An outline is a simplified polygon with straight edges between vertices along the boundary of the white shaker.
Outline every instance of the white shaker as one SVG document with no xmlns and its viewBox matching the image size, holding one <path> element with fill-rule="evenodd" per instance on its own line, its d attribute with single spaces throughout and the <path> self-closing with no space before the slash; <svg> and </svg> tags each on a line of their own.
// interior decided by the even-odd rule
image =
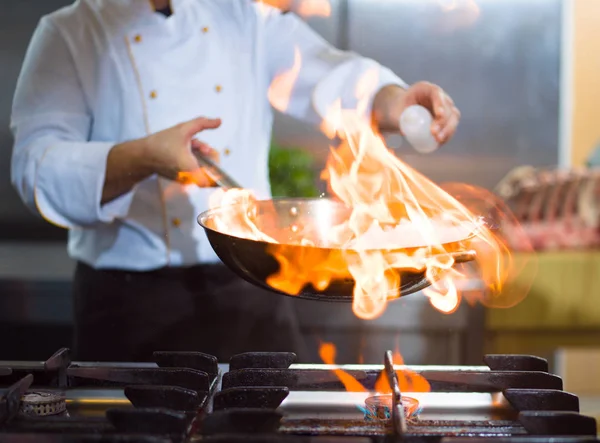
<svg viewBox="0 0 600 443">
<path fill-rule="evenodd" d="M 406 139 L 417 152 L 426 154 L 434 152 L 439 146 L 431 132 L 432 117 L 428 110 L 422 106 L 418 105 L 411 105 L 405 109 L 400 118 L 400 127 Z"/>
</svg>

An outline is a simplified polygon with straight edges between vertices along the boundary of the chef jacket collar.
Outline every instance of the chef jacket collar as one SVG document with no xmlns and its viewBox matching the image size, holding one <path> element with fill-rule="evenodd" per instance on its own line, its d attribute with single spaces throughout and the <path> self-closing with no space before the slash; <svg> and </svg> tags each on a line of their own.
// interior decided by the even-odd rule
<svg viewBox="0 0 600 443">
<path fill-rule="evenodd" d="M 176 14 L 179 7 L 183 4 L 187 2 L 189 0 L 170 0 L 170 4 L 171 8 L 173 14 Z M 147 7 L 150 14 L 154 13 L 155 11 L 154 5 L 152 1 L 150 0 L 135 0 L 133 1 L 137 1 L 141 3 L 145 3 Z"/>
<path fill-rule="evenodd" d="M 158 19 L 167 19 L 161 14 L 156 13 L 152 0 L 106 0 L 113 7 L 117 9 L 115 12 L 123 19 L 124 19 L 130 23 L 140 23 L 156 21 Z M 178 13 L 189 0 L 170 0 L 172 13 L 172 17 L 177 17 Z"/>
</svg>

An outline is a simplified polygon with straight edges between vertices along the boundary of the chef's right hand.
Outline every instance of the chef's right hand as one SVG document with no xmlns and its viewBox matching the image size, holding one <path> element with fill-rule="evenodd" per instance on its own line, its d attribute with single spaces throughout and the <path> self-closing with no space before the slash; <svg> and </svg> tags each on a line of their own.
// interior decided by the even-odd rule
<svg viewBox="0 0 600 443">
<path fill-rule="evenodd" d="M 160 176 L 187 184 L 192 183 L 202 187 L 210 187 L 215 186 L 214 181 L 210 179 L 198 162 L 192 150 L 195 150 L 217 162 L 219 160 L 217 151 L 208 145 L 195 138 L 196 134 L 208 129 L 217 129 L 221 124 L 221 120 L 201 117 L 177 125 L 149 136 L 145 140 L 145 161 L 149 161 L 152 171 Z"/>
</svg>

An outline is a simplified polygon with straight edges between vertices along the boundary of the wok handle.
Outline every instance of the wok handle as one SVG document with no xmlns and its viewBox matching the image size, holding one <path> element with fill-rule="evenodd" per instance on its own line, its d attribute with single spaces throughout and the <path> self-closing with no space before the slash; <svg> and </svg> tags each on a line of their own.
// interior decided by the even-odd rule
<svg viewBox="0 0 600 443">
<path fill-rule="evenodd" d="M 464 263 L 472 261 L 476 259 L 477 255 L 476 251 L 472 250 L 469 250 L 465 251 L 457 252 L 450 254 L 452 255 L 454 259 L 454 263 Z"/>
<path fill-rule="evenodd" d="M 204 169 L 208 176 L 220 187 L 228 189 L 235 188 L 243 188 L 239 183 L 223 171 L 219 166 L 215 164 L 212 160 L 196 151 L 193 152 L 196 158 L 199 163 Z"/>
</svg>

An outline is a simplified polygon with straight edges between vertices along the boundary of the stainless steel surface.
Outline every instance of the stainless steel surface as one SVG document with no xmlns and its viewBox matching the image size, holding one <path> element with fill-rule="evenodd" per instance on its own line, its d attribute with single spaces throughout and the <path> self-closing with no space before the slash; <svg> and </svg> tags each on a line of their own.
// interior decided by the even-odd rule
<svg viewBox="0 0 600 443">
<path fill-rule="evenodd" d="M 508 403 L 501 393 L 488 394 L 470 393 L 405 393 L 410 397 L 419 400 L 422 409 L 418 417 L 422 420 L 438 420 L 443 418 L 453 420 L 473 420 L 508 419 L 516 417 L 516 413 Z M 278 410 L 288 418 L 301 419 L 307 418 L 328 419 L 344 419 L 359 420 L 364 417 L 364 406 L 366 398 L 373 393 L 325 392 L 318 392 L 292 391 L 282 403 Z M 132 407 L 131 403 L 125 396 L 122 389 L 72 389 L 64 392 L 69 413 L 73 415 L 99 415 L 108 408 L 117 407 Z"/>
<path fill-rule="evenodd" d="M 459 393 L 406 393 L 412 398 L 417 399 L 422 407 L 418 418 L 422 420 L 438 420 L 445 416 L 452 420 L 487 420 L 493 417 L 509 419 L 515 417 L 516 413 L 500 393 L 493 394 Z M 279 409 L 288 417 L 298 419 L 314 417 L 322 419 L 360 419 L 365 416 L 363 409 L 366 398 L 373 393 L 321 392 L 317 395 L 313 392 L 293 391 L 283 402 Z"/>
<path fill-rule="evenodd" d="M 200 154 L 200 153 L 194 151 L 194 154 L 199 163 L 203 166 L 204 170 L 209 177 L 220 187 L 227 189 L 234 188 L 244 188 L 239 183 L 224 171 L 214 162 L 209 158 Z"/>
<path fill-rule="evenodd" d="M 241 277 L 262 288 L 285 295 L 290 295 L 267 284 L 267 279 L 278 271 L 279 265 L 274 255 L 297 257 L 304 257 L 313 262 L 345 263 L 347 254 L 358 254 L 352 250 L 331 247 L 327 235 L 333 227 L 347 220 L 352 210 L 332 200 L 322 199 L 281 198 L 256 202 L 251 209 L 244 207 L 245 203 L 232 204 L 206 211 L 198 216 L 198 222 L 204 228 L 211 246 L 222 261 Z M 351 303 L 353 299 L 354 280 L 348 272 L 340 272 L 326 289 L 319 289 L 307 284 L 295 297 L 313 300 Z M 217 221 L 220 217 L 227 219 L 248 212 L 257 229 L 279 243 L 241 238 L 220 230 Z M 424 269 L 418 271 L 401 268 L 396 268 L 401 284 L 399 297 L 415 293 L 429 286 L 431 283 L 426 277 Z M 452 256 L 455 263 L 465 263 L 475 259 L 475 252 L 466 248 L 465 243 L 476 234 L 474 230 L 468 237 L 458 239 L 443 245 L 448 254 Z M 398 251 L 411 253 L 425 246 L 415 245 Z M 397 291 L 391 290 L 387 299 L 393 300 L 398 298 Z M 303 240 L 309 240 L 314 246 L 300 245 Z"/>
<path fill-rule="evenodd" d="M 408 369 L 414 372 L 433 371 L 469 371 L 474 372 L 487 371 L 491 370 L 486 366 L 474 366 L 452 365 L 394 365 L 394 370 L 404 369 Z M 295 364 L 291 365 L 291 369 L 313 369 L 326 370 L 330 371 L 336 369 L 362 371 L 380 371 L 383 369 L 381 365 L 371 364 L 355 364 L 339 365 L 317 364 Z"/>
<path fill-rule="evenodd" d="M 123 389 L 100 389 L 75 389 L 63 391 L 66 399 L 67 409 L 70 416 L 93 417 L 103 417 L 108 409 L 113 408 L 121 408 L 134 407 L 124 394 Z"/>
</svg>

